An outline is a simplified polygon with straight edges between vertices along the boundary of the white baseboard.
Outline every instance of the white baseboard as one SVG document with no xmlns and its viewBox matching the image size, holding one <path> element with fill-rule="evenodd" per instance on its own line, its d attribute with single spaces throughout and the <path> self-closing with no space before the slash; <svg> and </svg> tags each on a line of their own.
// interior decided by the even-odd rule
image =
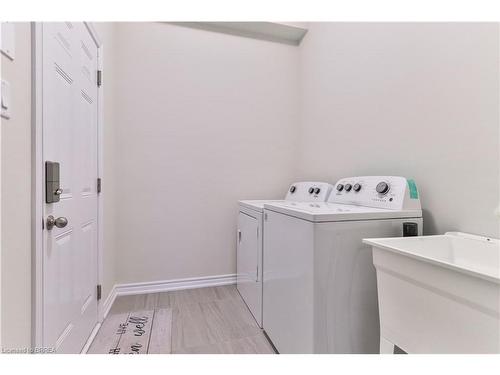
<svg viewBox="0 0 500 375">
<path fill-rule="evenodd" d="M 176 290 L 190 289 L 226 285 L 231 285 L 236 283 L 236 274 L 229 274 L 225 275 L 221 275 L 193 278 L 189 278 L 170 280 L 121 284 L 116 284 L 112 289 L 102 306 L 102 319 L 104 319 L 108 314 L 114 301 L 118 296 L 142 294 L 164 292 Z"/>
</svg>

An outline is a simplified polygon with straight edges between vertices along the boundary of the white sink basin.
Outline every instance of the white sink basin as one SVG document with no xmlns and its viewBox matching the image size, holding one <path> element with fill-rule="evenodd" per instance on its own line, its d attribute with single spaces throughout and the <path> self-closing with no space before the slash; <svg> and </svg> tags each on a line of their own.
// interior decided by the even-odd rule
<svg viewBox="0 0 500 375">
<path fill-rule="evenodd" d="M 373 247 L 373 260 L 377 273 L 378 292 L 381 333 L 381 352 L 390 352 L 394 344 L 409 353 L 500 353 L 500 244 L 498 240 L 461 233 L 446 233 L 446 235 L 417 237 L 369 239 L 362 241 Z"/>
</svg>

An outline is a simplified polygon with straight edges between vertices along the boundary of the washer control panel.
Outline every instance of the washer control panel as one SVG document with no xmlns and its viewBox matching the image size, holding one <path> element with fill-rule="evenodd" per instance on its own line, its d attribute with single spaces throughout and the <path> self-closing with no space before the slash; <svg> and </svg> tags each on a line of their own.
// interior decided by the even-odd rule
<svg viewBox="0 0 500 375">
<path fill-rule="evenodd" d="M 334 185 L 334 189 L 327 202 L 343 204 L 358 205 L 362 206 L 397 210 L 408 209 L 421 209 L 418 191 L 415 182 L 412 180 L 397 176 L 363 176 L 359 177 L 350 177 L 341 179 Z"/>
<path fill-rule="evenodd" d="M 331 192 L 333 187 L 329 183 L 321 182 L 296 182 L 290 186 L 286 196 L 285 200 L 289 201 L 304 202 L 325 202 L 328 198 Z"/>
</svg>

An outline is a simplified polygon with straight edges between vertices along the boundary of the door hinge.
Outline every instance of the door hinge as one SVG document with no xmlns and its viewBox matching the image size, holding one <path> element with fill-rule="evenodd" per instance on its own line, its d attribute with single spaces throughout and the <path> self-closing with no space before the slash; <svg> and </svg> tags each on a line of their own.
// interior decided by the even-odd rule
<svg viewBox="0 0 500 375">
<path fill-rule="evenodd" d="M 100 87 L 102 86 L 102 70 L 97 70 L 97 86 Z"/>
<path fill-rule="evenodd" d="M 101 300 L 102 296 L 102 287 L 99 283 L 99 285 L 97 285 L 97 299 L 98 301 Z"/>
<path fill-rule="evenodd" d="M 97 178 L 97 193 L 101 193 L 102 189 L 102 180 L 101 178 Z"/>
</svg>

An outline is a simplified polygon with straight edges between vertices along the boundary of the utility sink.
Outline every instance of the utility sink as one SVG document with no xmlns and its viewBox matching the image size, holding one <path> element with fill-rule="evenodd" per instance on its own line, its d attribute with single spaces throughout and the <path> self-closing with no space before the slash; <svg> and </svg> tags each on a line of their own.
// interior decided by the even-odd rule
<svg viewBox="0 0 500 375">
<path fill-rule="evenodd" d="M 377 274 L 377 280 L 381 336 L 380 347 L 381 353 L 393 353 L 395 345 L 408 353 L 500 353 L 500 242 L 494 239 L 456 232 L 449 232 L 443 235 L 417 237 L 366 239 L 362 241 L 373 247 L 373 261 Z"/>
</svg>

